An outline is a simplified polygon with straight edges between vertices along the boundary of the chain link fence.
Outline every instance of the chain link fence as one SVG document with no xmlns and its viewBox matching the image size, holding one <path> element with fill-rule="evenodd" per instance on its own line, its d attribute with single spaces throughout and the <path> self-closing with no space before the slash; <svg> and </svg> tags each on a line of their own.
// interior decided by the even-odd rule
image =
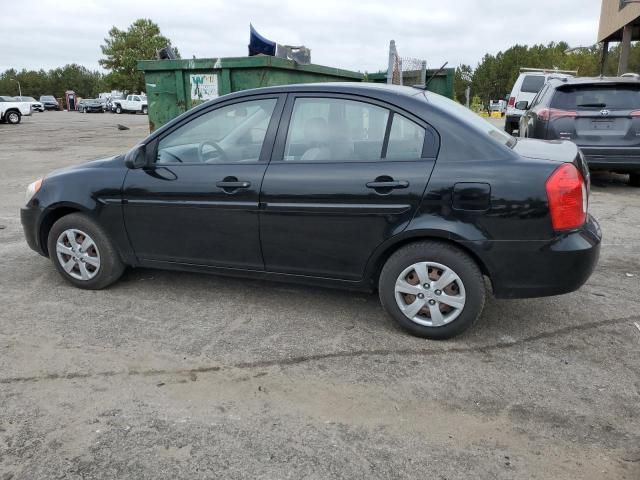
<svg viewBox="0 0 640 480">
<path fill-rule="evenodd" d="M 387 83 L 397 85 L 426 85 L 426 80 L 427 63 L 426 60 L 409 57 L 401 57 L 398 53 L 396 46 L 395 41 L 391 39 L 389 49 L 389 60 L 387 74 Z"/>
</svg>

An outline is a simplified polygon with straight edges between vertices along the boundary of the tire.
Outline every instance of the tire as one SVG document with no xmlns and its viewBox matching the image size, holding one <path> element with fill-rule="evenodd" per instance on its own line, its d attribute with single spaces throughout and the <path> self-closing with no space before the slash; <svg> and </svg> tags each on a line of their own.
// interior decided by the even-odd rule
<svg viewBox="0 0 640 480">
<path fill-rule="evenodd" d="M 122 114 L 123 112 L 123 110 L 121 106 L 119 105 L 117 105 L 115 111 L 118 114 Z"/>
<path fill-rule="evenodd" d="M 381 303 L 386 312 L 405 330 L 415 336 L 437 340 L 447 339 L 460 334 L 469 328 L 479 317 L 484 307 L 486 292 L 483 275 L 474 260 L 461 250 L 451 245 L 436 241 L 421 241 L 403 247 L 391 255 L 383 267 L 379 280 L 379 295 Z M 415 302 L 420 302 L 421 307 L 413 318 L 409 318 L 412 313 L 409 307 Z M 449 282 L 443 285 L 437 284 L 438 280 L 446 271 Z M 396 292 L 396 286 L 400 279 L 404 280 L 398 287 L 401 291 Z M 444 302 L 459 304 L 456 309 Z M 407 315 L 403 312 L 402 305 L 406 308 Z M 410 291 L 416 295 L 404 293 Z M 435 320 L 432 315 L 439 315 Z"/>
<path fill-rule="evenodd" d="M 50 230 L 47 243 L 49 256 L 55 267 L 63 278 L 76 287 L 84 289 L 97 290 L 109 286 L 120 278 L 124 270 L 125 266 L 115 248 L 105 232 L 98 224 L 84 214 L 74 213 L 63 217 L 56 221 Z M 79 247 L 84 245 L 83 240 L 89 239 L 93 244 L 89 246 L 88 250 L 78 254 L 77 250 L 73 255 L 64 252 L 72 252 L 70 235 L 73 235 Z M 62 263 L 66 260 L 67 266 L 71 265 L 70 270 L 66 270 Z M 57 251 L 59 244 L 62 248 L 61 252 Z M 95 265 L 97 258 L 97 268 Z"/>
<path fill-rule="evenodd" d="M 143 106 L 141 110 L 141 113 L 145 115 L 148 113 L 148 108 L 144 106 Z"/>
<path fill-rule="evenodd" d="M 5 118 L 8 124 L 19 124 L 21 120 L 21 116 L 20 112 L 14 111 L 10 111 L 5 114 Z"/>
<path fill-rule="evenodd" d="M 640 187 L 640 173 L 630 173 L 629 176 L 629 185 L 635 187 Z"/>
<path fill-rule="evenodd" d="M 507 122 L 505 125 L 505 132 L 510 135 L 513 135 L 514 127 L 512 122 Z"/>
</svg>

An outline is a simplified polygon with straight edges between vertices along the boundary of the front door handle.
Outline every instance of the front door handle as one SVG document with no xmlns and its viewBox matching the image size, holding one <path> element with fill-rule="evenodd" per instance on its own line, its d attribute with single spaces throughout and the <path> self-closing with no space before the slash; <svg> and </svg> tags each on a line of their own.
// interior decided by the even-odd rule
<svg viewBox="0 0 640 480">
<path fill-rule="evenodd" d="M 220 181 L 216 183 L 216 186 L 223 189 L 230 189 L 249 188 L 251 185 L 251 183 L 246 181 Z"/>
<path fill-rule="evenodd" d="M 409 187 L 409 182 L 404 180 L 397 181 L 393 180 L 388 181 L 375 181 L 366 183 L 367 188 L 376 189 L 403 189 Z"/>
</svg>

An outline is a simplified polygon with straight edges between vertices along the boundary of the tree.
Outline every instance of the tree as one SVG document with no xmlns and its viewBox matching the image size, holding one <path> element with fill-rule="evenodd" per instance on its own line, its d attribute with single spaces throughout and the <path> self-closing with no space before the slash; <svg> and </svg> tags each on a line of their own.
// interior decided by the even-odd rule
<svg viewBox="0 0 640 480">
<path fill-rule="evenodd" d="M 59 98 L 63 96 L 66 90 L 74 90 L 81 97 L 87 98 L 95 96 L 105 89 L 102 73 L 95 71 L 91 71 L 84 67 L 76 64 L 72 64 L 47 71 L 24 70 L 20 71 L 11 68 L 0 74 L 0 93 L 10 95 L 18 95 L 18 85 L 13 79 L 19 80 L 23 95 L 37 98 L 41 95 L 53 95 Z"/>
<path fill-rule="evenodd" d="M 466 100 L 465 92 L 467 87 L 471 85 L 473 73 L 472 67 L 468 65 L 463 64 L 456 68 L 454 82 L 454 98 L 460 103 L 464 104 Z"/>
<path fill-rule="evenodd" d="M 113 88 L 134 92 L 140 92 L 145 91 L 144 74 L 136 69 L 138 60 L 148 60 L 156 58 L 156 51 L 167 46 L 171 46 L 171 41 L 162 35 L 158 25 L 149 19 L 138 19 L 125 31 L 114 26 L 108 33 L 108 37 L 104 39 L 104 43 L 101 47 L 104 58 L 99 61 L 100 65 L 110 71 L 105 80 Z M 176 51 L 178 58 L 180 54 Z"/>
</svg>

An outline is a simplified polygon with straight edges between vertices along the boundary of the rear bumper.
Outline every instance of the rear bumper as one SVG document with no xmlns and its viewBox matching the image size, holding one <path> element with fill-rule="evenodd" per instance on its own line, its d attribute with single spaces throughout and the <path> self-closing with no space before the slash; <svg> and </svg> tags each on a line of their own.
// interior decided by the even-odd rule
<svg viewBox="0 0 640 480">
<path fill-rule="evenodd" d="M 519 124 L 519 123 L 521 116 L 520 114 L 506 114 L 505 121 L 508 123 L 512 123 Z"/>
<path fill-rule="evenodd" d="M 627 172 L 635 172 L 640 171 L 640 148 L 600 148 L 580 147 L 590 168 L 594 169 L 613 170 Z"/>
<path fill-rule="evenodd" d="M 490 275 L 495 297 L 500 298 L 526 298 L 550 296 L 572 292 L 580 288 L 589 278 L 598 262 L 602 235 L 599 224 L 590 215 L 587 224 L 580 230 L 564 234 L 551 241 L 511 241 L 469 242 L 468 246 L 484 261 Z"/>
</svg>

